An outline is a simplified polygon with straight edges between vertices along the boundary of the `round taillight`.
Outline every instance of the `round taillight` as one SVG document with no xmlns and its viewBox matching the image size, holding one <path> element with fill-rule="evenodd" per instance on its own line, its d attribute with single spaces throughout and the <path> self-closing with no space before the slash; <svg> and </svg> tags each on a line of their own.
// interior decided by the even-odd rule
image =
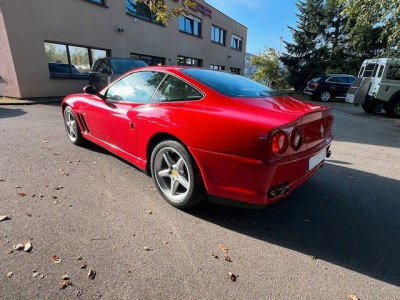
<svg viewBox="0 0 400 300">
<path fill-rule="evenodd" d="M 272 138 L 272 151 L 276 154 L 283 154 L 287 149 L 289 144 L 289 140 L 288 136 L 285 132 L 281 131 L 279 131 L 275 133 Z"/>
<path fill-rule="evenodd" d="M 303 136 L 302 132 L 299 128 L 295 128 L 292 132 L 291 137 L 291 144 L 292 148 L 296 151 L 302 146 L 303 142 Z"/>
</svg>

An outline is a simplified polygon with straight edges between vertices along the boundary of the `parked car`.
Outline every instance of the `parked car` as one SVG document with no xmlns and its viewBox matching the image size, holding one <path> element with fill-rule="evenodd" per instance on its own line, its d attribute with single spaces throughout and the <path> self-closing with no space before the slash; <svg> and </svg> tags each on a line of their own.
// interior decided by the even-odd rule
<svg viewBox="0 0 400 300">
<path fill-rule="evenodd" d="M 380 58 L 378 59 L 370 59 L 363 62 L 357 78 L 351 87 L 346 97 L 346 102 L 358 105 L 362 103 L 362 107 L 365 112 L 372 114 L 382 111 L 383 108 L 388 116 L 400 118 L 400 59 L 386 58 Z"/>
<path fill-rule="evenodd" d="M 132 71 L 99 92 L 92 86 L 85 87 L 84 93 L 67 96 L 62 103 L 62 111 L 67 135 L 72 143 L 79 145 L 88 140 L 101 146 L 151 175 L 159 192 L 166 201 L 177 208 L 187 208 L 200 202 L 208 197 L 210 201 L 234 205 L 263 206 L 279 200 L 288 195 L 312 176 L 329 156 L 332 137 L 333 116 L 329 107 L 303 102 L 292 97 L 283 95 L 249 79 L 240 76 L 207 69 L 184 67 L 148 67 Z"/>
<path fill-rule="evenodd" d="M 304 89 L 304 93 L 310 95 L 311 99 L 327 102 L 333 98 L 339 98 L 344 99 L 350 87 L 354 83 L 355 77 L 351 75 L 339 74 L 331 74 L 329 75 L 321 75 L 314 78 L 308 82 L 306 88 Z"/>
<path fill-rule="evenodd" d="M 68 64 L 63 63 L 49 62 L 48 65 L 50 73 L 50 74 L 63 75 L 70 75 L 72 70 L 72 75 L 82 75 L 84 74 L 80 73 L 78 69 L 73 65 L 71 65 L 71 72 L 70 69 L 70 65 Z"/>
<path fill-rule="evenodd" d="M 149 66 L 141 60 L 126 58 L 107 57 L 96 60 L 92 67 L 92 70 L 89 74 L 89 85 L 92 85 L 99 91 L 121 76 L 125 73 L 131 70 L 142 67 Z"/>
</svg>

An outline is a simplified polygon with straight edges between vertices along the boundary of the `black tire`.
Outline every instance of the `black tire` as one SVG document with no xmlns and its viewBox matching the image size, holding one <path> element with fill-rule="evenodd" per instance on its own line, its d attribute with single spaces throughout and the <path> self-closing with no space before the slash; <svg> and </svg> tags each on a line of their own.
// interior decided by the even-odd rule
<svg viewBox="0 0 400 300">
<path fill-rule="evenodd" d="M 363 104 L 362 105 L 363 110 L 367 113 L 370 114 L 376 114 L 376 110 L 377 104 L 378 103 L 374 102 L 368 101 L 370 102 L 367 102 Z"/>
<path fill-rule="evenodd" d="M 392 118 L 400 118 L 400 98 L 396 98 L 398 99 L 395 99 L 386 104 L 384 108 L 386 112 L 387 115 Z"/>
<path fill-rule="evenodd" d="M 195 162 L 186 149 L 181 143 L 171 140 L 166 140 L 157 145 L 152 152 L 151 159 L 151 173 L 157 190 L 166 201 L 173 206 L 180 209 L 188 208 L 202 202 L 207 196 L 201 174 Z"/>
<path fill-rule="evenodd" d="M 328 90 L 324 90 L 320 92 L 318 99 L 323 102 L 327 102 L 331 100 L 332 96 L 331 92 Z"/>
<path fill-rule="evenodd" d="M 64 123 L 66 132 L 71 142 L 76 145 L 82 145 L 86 142 L 82 135 L 81 132 L 76 116 L 71 107 L 67 106 L 64 111 Z"/>
</svg>

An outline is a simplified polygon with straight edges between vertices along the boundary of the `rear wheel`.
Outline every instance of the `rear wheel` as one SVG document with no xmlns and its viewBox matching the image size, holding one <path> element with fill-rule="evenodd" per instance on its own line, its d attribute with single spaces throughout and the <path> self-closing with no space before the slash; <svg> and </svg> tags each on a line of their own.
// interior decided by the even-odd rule
<svg viewBox="0 0 400 300">
<path fill-rule="evenodd" d="M 371 101 L 367 102 L 363 104 L 362 105 L 363 110 L 367 113 L 370 114 L 375 114 L 376 112 L 377 103 L 376 102 L 372 102 Z"/>
<path fill-rule="evenodd" d="M 319 96 L 319 99 L 323 102 L 327 102 L 331 99 L 331 95 L 330 91 L 326 90 L 325 90 L 321 92 Z"/>
<path fill-rule="evenodd" d="M 76 145 L 81 145 L 85 142 L 84 138 L 83 138 L 75 115 L 71 107 L 67 106 L 64 111 L 64 123 L 67 134 L 71 142 Z"/>
<path fill-rule="evenodd" d="M 398 98 L 393 101 L 390 101 L 390 102 L 386 104 L 385 108 L 384 106 L 386 112 L 389 117 L 400 118 L 400 98 Z"/>
<path fill-rule="evenodd" d="M 173 206 L 181 209 L 190 207 L 199 203 L 206 198 L 206 193 L 200 172 L 197 167 L 196 164 L 182 144 L 172 140 L 160 142 L 154 149 L 151 156 L 151 171 L 156 186 L 159 192 L 167 202 Z"/>
</svg>

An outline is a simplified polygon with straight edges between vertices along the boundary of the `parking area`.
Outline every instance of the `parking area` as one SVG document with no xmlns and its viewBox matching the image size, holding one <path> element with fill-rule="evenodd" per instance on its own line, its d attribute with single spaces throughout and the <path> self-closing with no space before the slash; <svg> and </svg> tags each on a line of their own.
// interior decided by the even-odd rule
<svg viewBox="0 0 400 300">
<path fill-rule="evenodd" d="M 156 191 L 151 178 L 112 154 L 92 144 L 85 147 L 77 147 L 71 144 L 64 131 L 59 105 L 0 105 L 0 215 L 6 215 L 11 219 L 0 221 L 0 295 L 6 299 L 90 299 L 98 298 L 109 299 L 348 299 L 349 294 L 361 299 L 398 299 L 400 294 L 400 236 L 400 119 L 388 119 L 385 115 L 366 115 L 361 108 L 333 101 L 335 120 L 332 156 L 313 178 L 283 201 L 262 210 L 246 210 L 210 204 L 184 211 L 177 210 L 167 204 Z M 31 241 L 32 250 L 28 252 L 13 250 L 14 245 Z M 71 285 L 60 290 L 63 275 L 68 275 Z M 93 279 L 87 278 L 90 268 L 97 273 Z M 236 276 L 236 282 L 228 278 L 229 271 Z M 62 260 L 57 262 L 54 255 Z"/>
</svg>

